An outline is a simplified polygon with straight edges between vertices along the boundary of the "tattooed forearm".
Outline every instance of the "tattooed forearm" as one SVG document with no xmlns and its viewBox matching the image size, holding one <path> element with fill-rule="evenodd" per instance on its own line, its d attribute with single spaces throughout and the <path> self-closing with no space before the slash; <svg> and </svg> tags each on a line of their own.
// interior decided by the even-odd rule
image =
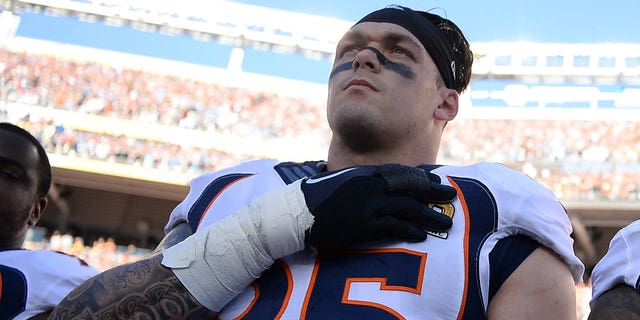
<svg viewBox="0 0 640 320">
<path fill-rule="evenodd" d="M 49 319 L 177 319 L 192 319 L 213 318 L 216 314 L 202 306 L 184 287 L 169 269 L 164 267 L 160 264 L 162 257 L 159 253 L 146 259 L 110 269 L 90 279 L 74 290 L 54 309 Z"/>
<path fill-rule="evenodd" d="M 632 287 L 622 284 L 624 285 L 619 285 L 604 293 L 596 299 L 588 319 L 593 320 L 640 320 L 640 295 Z"/>
</svg>

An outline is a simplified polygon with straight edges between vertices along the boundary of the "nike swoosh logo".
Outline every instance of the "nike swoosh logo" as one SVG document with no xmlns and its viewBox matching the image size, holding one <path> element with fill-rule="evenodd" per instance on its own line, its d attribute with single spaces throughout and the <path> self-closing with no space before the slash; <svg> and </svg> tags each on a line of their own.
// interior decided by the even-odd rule
<svg viewBox="0 0 640 320">
<path fill-rule="evenodd" d="M 318 178 L 310 178 L 305 181 L 305 183 L 309 184 L 313 184 L 326 180 L 331 179 L 335 177 L 350 171 L 357 169 L 356 167 L 351 167 L 353 168 L 348 168 L 338 172 L 336 172 L 332 174 Z"/>
</svg>

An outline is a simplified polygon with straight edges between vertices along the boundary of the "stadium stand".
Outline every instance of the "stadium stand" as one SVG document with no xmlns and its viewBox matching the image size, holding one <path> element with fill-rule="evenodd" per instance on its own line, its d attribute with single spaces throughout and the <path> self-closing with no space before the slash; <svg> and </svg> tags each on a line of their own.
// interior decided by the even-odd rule
<svg viewBox="0 0 640 320">
<path fill-rule="evenodd" d="M 128 69 L 115 69 L 100 63 L 76 63 L 51 56 L 18 54 L 4 51 L 5 61 L 9 62 L 4 101 L 23 105 L 12 109 L 13 117 L 29 119 L 30 126 L 52 153 L 180 172 L 191 176 L 261 155 L 249 146 L 243 149 L 235 145 L 225 147 L 223 142 L 214 143 L 202 138 L 214 133 L 223 135 L 217 141 L 226 141 L 228 136 L 260 139 L 291 138 L 311 134 L 324 138 L 318 145 L 327 144 L 328 129 L 322 120 L 322 107 L 298 99 L 169 76 Z M 631 121 L 490 119 L 466 119 L 450 124 L 448 139 L 442 145 L 442 159 L 446 162 L 496 161 L 517 167 L 548 184 L 562 199 L 577 200 L 591 199 L 636 200 L 638 187 L 632 178 L 638 171 L 640 123 Z M 165 136 L 161 134 L 170 128 L 180 128 L 183 132 Z M 494 133 L 512 131 L 512 135 L 494 135 Z M 273 157 L 287 159 L 277 154 L 267 154 Z M 140 126 L 144 129 L 136 132 L 133 126 Z M 67 82 L 61 89 L 59 82 Z M 78 79 L 71 85 L 69 79 Z"/>
</svg>

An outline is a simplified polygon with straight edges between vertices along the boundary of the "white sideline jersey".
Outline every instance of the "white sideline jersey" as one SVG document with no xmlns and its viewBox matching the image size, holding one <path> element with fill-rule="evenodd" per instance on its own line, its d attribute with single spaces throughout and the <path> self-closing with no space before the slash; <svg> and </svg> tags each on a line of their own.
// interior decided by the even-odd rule
<svg viewBox="0 0 640 320">
<path fill-rule="evenodd" d="M 489 292 L 492 285 L 491 253 L 501 239 L 514 235 L 524 235 L 553 250 L 568 264 L 576 283 L 580 281 L 585 267 L 573 252 L 572 228 L 564 208 L 547 188 L 522 174 L 496 163 L 480 163 L 468 166 L 428 166 L 441 178 L 442 182 L 457 189 L 458 196 L 452 205 L 435 205 L 444 213 L 453 217 L 453 226 L 448 232 L 430 235 L 424 242 L 416 243 L 403 242 L 376 244 L 316 255 L 306 250 L 277 260 L 272 267 L 224 308 L 219 314 L 219 319 L 477 319 L 484 319 L 489 301 Z M 300 178 L 313 175 L 324 169 L 324 162 L 281 163 L 271 160 L 256 160 L 196 178 L 186 199 L 175 208 L 166 227 L 167 232 L 175 224 L 185 221 L 196 231 L 233 212 L 264 192 L 279 188 Z"/>
<path fill-rule="evenodd" d="M 50 250 L 35 250 L 15 249 L 0 251 L 0 319 L 13 319 L 17 320 L 26 319 L 45 312 L 49 312 L 71 291 L 86 280 L 99 273 L 97 269 L 91 267 L 78 258 Z"/>
<path fill-rule="evenodd" d="M 617 232 L 612 239 L 607 252 L 603 258 L 597 263 L 592 272 L 592 302 L 603 293 L 619 284 L 627 284 L 640 293 L 640 220 L 631 223 Z"/>
</svg>

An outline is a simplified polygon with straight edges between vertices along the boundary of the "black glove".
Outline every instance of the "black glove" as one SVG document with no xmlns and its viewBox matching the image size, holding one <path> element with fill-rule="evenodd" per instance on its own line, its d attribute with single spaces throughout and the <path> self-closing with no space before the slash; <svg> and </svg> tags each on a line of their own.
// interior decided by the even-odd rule
<svg viewBox="0 0 640 320">
<path fill-rule="evenodd" d="M 400 240 L 410 242 L 418 242 L 426 239 L 428 231 L 442 232 L 448 230 L 452 225 L 452 219 L 444 214 L 429 208 L 428 203 L 447 203 L 456 198 L 456 190 L 452 187 L 440 184 L 440 178 L 436 175 L 419 168 L 395 164 L 387 164 L 380 166 L 368 166 L 352 167 L 333 172 L 329 172 L 314 176 L 302 182 L 301 188 L 308 208 L 314 216 L 314 222 L 304 238 L 308 245 L 316 249 L 336 249 L 355 244 L 381 240 Z"/>
</svg>

